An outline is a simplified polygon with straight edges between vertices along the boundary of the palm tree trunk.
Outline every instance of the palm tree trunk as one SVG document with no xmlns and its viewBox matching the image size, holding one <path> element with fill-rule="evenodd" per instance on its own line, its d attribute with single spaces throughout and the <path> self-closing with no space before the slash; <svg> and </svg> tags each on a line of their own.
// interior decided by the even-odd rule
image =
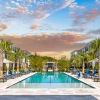
<svg viewBox="0 0 100 100">
<path fill-rule="evenodd" d="M 83 62 L 82 73 L 84 73 L 84 71 L 85 65 L 83 60 Z"/>
<path fill-rule="evenodd" d="M 0 76 L 3 76 L 3 54 L 1 48 L 0 51 Z"/>
<path fill-rule="evenodd" d="M 19 63 L 17 63 L 17 73 L 19 73 Z"/>
<path fill-rule="evenodd" d="M 19 73 L 19 58 L 18 56 L 17 63 L 17 73 Z"/>
<path fill-rule="evenodd" d="M 100 49 L 99 51 L 98 55 L 99 53 L 98 62 L 99 67 L 98 70 L 98 76 L 100 76 Z"/>
<path fill-rule="evenodd" d="M 74 64 L 74 72 L 76 68 L 76 64 Z"/>
</svg>

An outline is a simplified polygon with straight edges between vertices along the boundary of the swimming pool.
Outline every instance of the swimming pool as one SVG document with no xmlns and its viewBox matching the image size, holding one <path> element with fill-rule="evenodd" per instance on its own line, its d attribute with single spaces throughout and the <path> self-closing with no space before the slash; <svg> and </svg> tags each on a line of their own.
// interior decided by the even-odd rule
<svg viewBox="0 0 100 100">
<path fill-rule="evenodd" d="M 70 76 L 62 72 L 40 72 L 42 73 L 37 73 L 29 77 L 24 79 L 25 80 L 22 80 L 15 84 L 7 88 L 93 88 L 93 87 L 82 82 L 77 79 Z"/>
</svg>

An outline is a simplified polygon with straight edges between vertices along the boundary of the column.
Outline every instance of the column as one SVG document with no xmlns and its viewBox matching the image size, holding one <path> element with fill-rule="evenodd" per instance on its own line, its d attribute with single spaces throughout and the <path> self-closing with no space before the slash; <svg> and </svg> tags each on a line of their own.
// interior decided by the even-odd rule
<svg viewBox="0 0 100 100">
<path fill-rule="evenodd" d="M 13 75 L 14 73 L 14 69 L 15 65 L 14 67 L 15 64 L 13 62 L 12 66 L 13 64 Z"/>
<path fill-rule="evenodd" d="M 1 49 L 0 50 L 0 75 L 2 78 L 3 74 L 3 53 Z"/>
</svg>

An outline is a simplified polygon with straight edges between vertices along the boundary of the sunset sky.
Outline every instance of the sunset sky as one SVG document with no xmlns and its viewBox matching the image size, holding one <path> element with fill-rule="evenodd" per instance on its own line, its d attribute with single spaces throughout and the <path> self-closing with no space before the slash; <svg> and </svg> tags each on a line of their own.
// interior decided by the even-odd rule
<svg viewBox="0 0 100 100">
<path fill-rule="evenodd" d="M 15 46 L 19 47 L 23 50 L 27 50 L 32 53 L 37 52 L 38 52 L 38 54 L 45 56 L 43 55 L 51 56 L 56 58 L 60 58 L 62 54 L 63 55 L 66 55 L 69 59 L 70 53 L 71 51 L 79 49 L 83 47 L 89 42 L 95 38 L 100 37 L 100 0 L 0 0 L 0 38 L 2 38 L 10 41 L 14 43 L 16 45 Z"/>
</svg>

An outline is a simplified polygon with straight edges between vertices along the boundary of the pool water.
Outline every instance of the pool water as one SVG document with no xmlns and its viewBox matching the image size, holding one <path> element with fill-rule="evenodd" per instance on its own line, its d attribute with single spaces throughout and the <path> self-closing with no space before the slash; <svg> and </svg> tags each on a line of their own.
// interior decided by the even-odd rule
<svg viewBox="0 0 100 100">
<path fill-rule="evenodd" d="M 37 73 L 19 82 L 9 87 L 10 88 L 94 88 L 82 82 L 77 79 L 70 76 L 64 73 L 60 72 L 44 72 L 42 73 Z"/>
</svg>

